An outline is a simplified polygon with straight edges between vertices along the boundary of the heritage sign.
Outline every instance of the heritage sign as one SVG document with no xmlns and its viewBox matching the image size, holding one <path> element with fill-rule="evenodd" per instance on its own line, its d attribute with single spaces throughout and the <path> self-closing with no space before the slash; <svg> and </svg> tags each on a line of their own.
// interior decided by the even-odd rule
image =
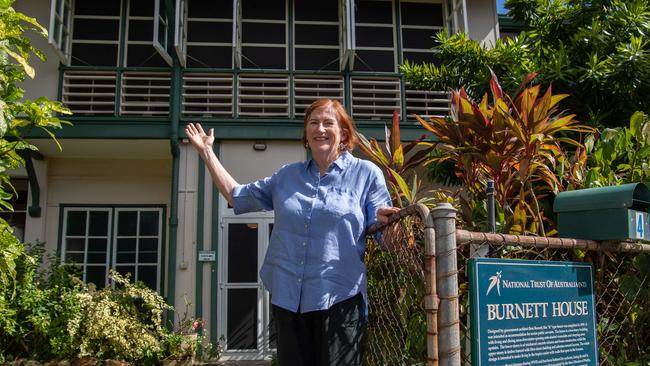
<svg viewBox="0 0 650 366">
<path fill-rule="evenodd" d="M 469 265 L 472 354 L 472 365 L 598 365 L 595 304 L 593 286 L 593 266 L 589 263 L 511 260 L 486 258 L 472 258 Z"/>
</svg>

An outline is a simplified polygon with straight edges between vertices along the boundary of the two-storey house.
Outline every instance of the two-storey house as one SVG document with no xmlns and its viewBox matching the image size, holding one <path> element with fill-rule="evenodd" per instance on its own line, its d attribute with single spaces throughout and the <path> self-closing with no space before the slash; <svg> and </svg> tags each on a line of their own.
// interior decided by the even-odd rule
<svg viewBox="0 0 650 366">
<path fill-rule="evenodd" d="M 275 347 L 268 296 L 257 275 L 273 225 L 273 212 L 235 216 L 214 187 L 199 157 L 183 137 L 183 126 L 189 121 L 199 121 L 207 128 L 215 128 L 217 154 L 239 183 L 268 176 L 283 164 L 308 158 L 308 152 L 301 144 L 303 110 L 315 99 L 326 97 L 342 101 L 364 135 L 380 137 L 395 108 L 402 113 L 404 137 L 419 136 L 424 131 L 416 127 L 408 114 L 433 115 L 447 112 L 447 93 L 415 91 L 401 77 L 398 67 L 405 60 L 436 62 L 432 36 L 439 31 L 467 31 L 473 38 L 489 44 L 499 37 L 495 0 L 49 0 L 18 0 L 15 7 L 49 28 L 49 40 L 35 40 L 35 44 L 49 56 L 46 63 L 36 63 L 37 78 L 25 84 L 28 97 L 44 96 L 64 102 L 73 112 L 72 125 L 57 132 L 63 151 L 43 135 L 30 136 L 41 152 L 29 158 L 26 170 L 14 174 L 22 202 L 12 221 L 26 241 L 42 241 L 66 263 L 77 263 L 83 270 L 83 280 L 107 287 L 109 270 L 130 274 L 162 294 L 182 312 L 189 301 L 189 312 L 205 319 L 211 340 L 225 340 L 225 359 L 258 359 L 269 357 Z"/>
</svg>

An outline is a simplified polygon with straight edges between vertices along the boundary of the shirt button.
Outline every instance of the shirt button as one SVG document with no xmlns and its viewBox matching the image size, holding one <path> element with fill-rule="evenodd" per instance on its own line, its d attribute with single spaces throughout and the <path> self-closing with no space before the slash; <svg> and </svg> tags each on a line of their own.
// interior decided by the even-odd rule
<svg viewBox="0 0 650 366">
<path fill-rule="evenodd" d="M 302 245 L 305 246 L 306 246 L 306 242 L 303 242 Z"/>
<path fill-rule="evenodd" d="M 300 261 L 300 264 L 303 265 L 304 263 L 304 261 Z"/>
<path fill-rule="evenodd" d="M 303 280 L 300 278 L 299 277 L 298 282 L 301 282 Z"/>
<path fill-rule="evenodd" d="M 308 228 L 308 224 L 305 224 L 304 227 L 307 228 Z"/>
</svg>

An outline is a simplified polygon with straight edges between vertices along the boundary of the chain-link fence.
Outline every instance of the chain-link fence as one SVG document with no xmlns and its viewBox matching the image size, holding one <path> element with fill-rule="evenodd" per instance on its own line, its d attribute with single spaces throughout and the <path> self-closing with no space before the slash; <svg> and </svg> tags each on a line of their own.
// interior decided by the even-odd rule
<svg viewBox="0 0 650 366">
<path fill-rule="evenodd" d="M 460 230 L 456 232 L 459 292 L 459 307 L 461 359 L 463 364 L 471 364 L 471 347 L 469 327 L 468 259 L 472 256 L 487 256 L 495 258 L 584 262 L 594 264 L 594 283 L 599 360 L 599 365 L 650 365 L 650 284 L 650 246 L 641 244 L 627 243 L 612 243 L 578 240 L 479 233 L 474 233 Z M 445 257 L 444 253 L 438 253 L 439 257 Z"/>
<path fill-rule="evenodd" d="M 375 232 L 369 237 L 365 259 L 367 267 L 369 311 L 364 365 L 390 365 L 400 366 L 425 365 L 427 361 L 428 340 L 433 342 L 434 332 L 426 331 L 436 317 L 430 300 L 432 292 L 435 292 L 435 281 L 431 280 L 434 258 L 431 250 L 433 242 L 431 235 L 427 240 L 427 226 L 432 234 L 431 225 L 427 225 L 428 211 L 424 206 L 411 206 L 394 217 L 391 223 Z"/>
<path fill-rule="evenodd" d="M 369 319 L 365 357 L 365 365 L 471 365 L 471 345 L 469 304 L 468 259 L 473 256 L 514 259 L 584 262 L 593 264 L 599 365 L 650 365 L 650 245 L 624 242 L 599 242 L 586 240 L 534 237 L 470 232 L 456 229 L 455 210 L 449 206 L 436 207 L 430 213 L 423 205 L 409 207 L 391 218 L 391 222 L 369 236 L 366 258 L 368 273 Z"/>
</svg>

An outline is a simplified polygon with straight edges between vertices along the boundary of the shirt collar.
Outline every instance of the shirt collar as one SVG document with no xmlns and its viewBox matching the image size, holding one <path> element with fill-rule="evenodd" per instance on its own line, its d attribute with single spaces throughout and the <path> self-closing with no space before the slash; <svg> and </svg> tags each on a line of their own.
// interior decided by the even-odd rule
<svg viewBox="0 0 650 366">
<path fill-rule="evenodd" d="M 350 163 L 351 162 L 353 157 L 351 153 L 349 151 L 345 150 L 338 156 L 332 164 L 339 168 L 340 170 L 344 170 Z M 314 163 L 313 159 L 309 159 L 304 165 L 306 170 L 310 168 L 311 164 L 312 165 L 316 166 L 315 161 Z"/>
</svg>

